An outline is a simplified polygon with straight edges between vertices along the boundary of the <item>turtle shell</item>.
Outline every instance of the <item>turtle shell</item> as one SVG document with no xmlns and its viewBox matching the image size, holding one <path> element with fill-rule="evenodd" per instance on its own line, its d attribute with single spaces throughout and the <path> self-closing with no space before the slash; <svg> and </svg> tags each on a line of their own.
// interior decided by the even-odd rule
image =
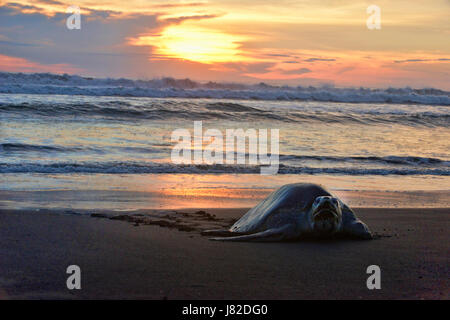
<svg viewBox="0 0 450 320">
<path fill-rule="evenodd" d="M 262 231 L 265 229 L 265 222 L 270 218 L 283 212 L 284 214 L 280 215 L 280 219 L 283 219 L 286 213 L 289 213 L 297 215 L 302 214 L 306 214 L 310 209 L 315 199 L 319 196 L 332 196 L 329 192 L 319 185 L 306 183 L 286 184 L 275 191 L 257 205 L 251 209 L 234 224 L 231 226 L 230 231 L 235 232 L 250 233 Z"/>
</svg>

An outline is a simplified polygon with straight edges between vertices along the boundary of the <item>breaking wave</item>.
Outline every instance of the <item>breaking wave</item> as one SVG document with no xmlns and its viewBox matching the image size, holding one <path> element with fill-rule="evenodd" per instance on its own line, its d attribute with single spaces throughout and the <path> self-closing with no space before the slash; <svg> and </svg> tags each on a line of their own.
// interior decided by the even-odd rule
<svg viewBox="0 0 450 320">
<path fill-rule="evenodd" d="M 322 162 L 333 163 L 350 163 L 363 165 L 366 164 L 381 164 L 411 166 L 446 166 L 450 167 L 450 161 L 437 158 L 413 156 L 386 156 L 382 157 L 376 156 L 339 156 L 317 155 L 301 155 L 279 154 L 279 160 L 281 164 L 286 163 Z M 105 154 L 115 150 L 119 152 L 151 154 L 157 153 L 169 155 L 171 150 L 171 144 L 154 146 L 150 145 L 146 147 L 128 146 L 109 146 L 69 147 L 58 145 L 45 145 L 14 143 L 0 143 L 0 151 L 4 152 L 3 156 L 13 155 L 16 153 L 33 152 L 46 153 L 62 153 L 83 152 L 101 154 Z M 251 156 L 248 152 L 242 155 L 247 159 Z M 233 156 L 236 157 L 236 151 Z"/>
<path fill-rule="evenodd" d="M 168 173 L 191 174 L 232 174 L 236 173 L 245 174 L 251 174 L 260 173 L 261 166 L 225 165 L 176 165 L 168 163 L 132 162 L 81 162 L 77 163 L 65 162 L 60 162 L 56 163 L 0 163 L 0 173 L 34 173 L 57 174 L 71 174 L 75 173 L 86 174 L 96 173 L 97 174 L 151 174 Z M 291 166 L 280 164 L 278 174 L 332 174 L 355 175 L 427 175 L 450 176 L 450 168 L 445 168 L 441 169 L 431 168 L 385 168 L 381 169 L 373 168 L 358 168 L 344 167 L 333 168 L 301 167 Z"/>
<path fill-rule="evenodd" d="M 275 86 L 262 83 L 255 85 L 250 85 L 230 83 L 219 83 L 213 82 L 201 83 L 187 79 L 179 79 L 167 78 L 147 80 L 134 80 L 121 78 L 117 79 L 84 77 L 75 75 L 42 73 L 29 74 L 0 72 L 0 93 L 29 94 L 47 94 L 70 95 L 143 97 L 150 97 L 167 98 L 171 97 L 190 98 L 201 98 L 259 100 L 289 100 L 335 102 L 364 103 L 390 103 L 440 105 L 450 105 L 450 92 L 432 88 L 419 89 L 405 88 L 372 89 L 366 88 L 337 88 L 329 86 L 317 87 L 307 86 Z"/>
<path fill-rule="evenodd" d="M 76 102 L 20 102 L 16 103 L 6 102 L 0 102 L 0 112 L 4 112 L 22 117 L 27 113 L 32 116 L 47 117 L 51 118 L 64 116 L 68 119 L 79 119 L 83 117 L 96 118 L 117 121 L 166 120 L 174 119 L 189 120 L 211 120 L 250 121 L 272 120 L 290 123 L 304 123 L 321 122 L 326 123 L 371 125 L 384 124 L 397 124 L 411 126 L 444 127 L 450 126 L 450 115 L 444 111 L 435 109 L 440 107 L 429 107 L 422 110 L 408 110 L 386 109 L 382 110 L 362 109 L 354 109 L 350 112 L 344 109 L 334 108 L 327 110 L 321 110 L 305 107 L 301 108 L 281 109 L 276 107 L 270 108 L 246 106 L 238 103 L 221 102 L 211 103 L 200 101 L 141 101 L 135 104 L 124 101 L 103 101 L 95 102 L 91 101 L 86 103 Z"/>
<path fill-rule="evenodd" d="M 371 156 L 364 157 L 364 156 L 337 157 L 331 156 L 308 156 L 286 155 L 280 155 L 280 160 L 312 160 L 332 162 L 349 162 L 372 163 L 376 163 L 396 165 L 423 166 L 421 165 L 439 165 L 450 166 L 450 161 L 442 160 L 442 159 L 426 157 L 408 156 L 387 156 L 383 157 Z"/>
</svg>

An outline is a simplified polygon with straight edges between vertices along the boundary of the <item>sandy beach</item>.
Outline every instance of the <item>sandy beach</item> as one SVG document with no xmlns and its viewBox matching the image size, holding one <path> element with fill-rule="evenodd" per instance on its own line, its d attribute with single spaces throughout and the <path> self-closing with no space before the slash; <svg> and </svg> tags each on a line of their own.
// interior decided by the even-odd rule
<svg viewBox="0 0 450 320">
<path fill-rule="evenodd" d="M 450 209 L 359 209 L 355 211 L 371 228 L 377 239 L 370 241 L 338 240 L 279 243 L 227 243 L 210 241 L 194 226 L 225 225 L 240 217 L 247 209 L 206 209 L 199 213 L 194 210 L 173 212 L 168 215 L 183 216 L 172 224 L 157 222 L 165 220 L 142 212 L 122 213 L 118 219 L 116 213 L 106 212 L 93 215 L 75 212 L 0 210 L 0 299 L 249 299 L 449 299 L 449 244 L 448 233 Z M 66 287 L 66 267 L 72 264 L 80 265 L 82 272 L 82 289 L 69 291 Z M 381 266 L 381 290 L 368 290 L 366 286 L 366 267 L 373 264 Z M 189 225 L 195 227 L 183 228 L 178 225 Z"/>
</svg>

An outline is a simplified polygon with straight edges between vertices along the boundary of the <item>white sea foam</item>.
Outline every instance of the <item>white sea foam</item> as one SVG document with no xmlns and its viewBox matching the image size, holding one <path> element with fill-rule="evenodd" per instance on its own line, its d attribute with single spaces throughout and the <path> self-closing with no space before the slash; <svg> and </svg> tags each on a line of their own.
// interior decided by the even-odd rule
<svg viewBox="0 0 450 320">
<path fill-rule="evenodd" d="M 44 163 L 0 163 L 0 173 L 22 173 L 71 174 L 75 173 L 90 174 L 94 173 L 111 174 L 144 174 L 155 173 L 159 174 L 163 173 L 204 174 L 236 173 L 243 174 L 254 174 L 260 172 L 260 166 L 238 165 L 177 165 L 169 163 L 135 162 L 123 162 L 112 161 L 108 162 L 66 162 Z M 369 168 L 347 167 L 314 167 L 281 165 L 277 174 L 334 174 L 357 175 L 373 175 L 377 176 L 390 175 L 419 175 L 450 176 L 450 170 L 446 167 L 437 169 L 433 168 Z"/>
<path fill-rule="evenodd" d="M 148 80 L 134 80 L 121 78 L 117 79 L 103 78 L 91 78 L 74 75 L 60 75 L 45 73 L 26 74 L 22 73 L 9 73 L 1 72 L 0 77 L 0 93 L 33 94 L 50 94 L 104 96 L 156 97 L 161 98 L 175 97 L 186 98 L 203 98 L 257 100 L 281 100 L 320 101 L 360 103 L 391 103 L 441 105 L 450 105 L 450 92 L 432 88 L 421 89 L 403 88 L 374 89 L 364 88 L 338 88 L 327 86 L 322 87 L 284 86 L 273 86 L 262 83 L 255 85 L 249 85 L 230 83 L 218 83 L 214 82 L 202 83 L 196 82 L 189 79 L 179 79 L 167 78 Z"/>
</svg>

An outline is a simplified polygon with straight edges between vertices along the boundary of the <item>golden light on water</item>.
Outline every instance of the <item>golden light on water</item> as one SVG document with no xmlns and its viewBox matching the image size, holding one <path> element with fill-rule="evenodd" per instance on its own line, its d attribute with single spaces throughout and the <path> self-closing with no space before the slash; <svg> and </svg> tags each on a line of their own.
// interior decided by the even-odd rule
<svg viewBox="0 0 450 320">
<path fill-rule="evenodd" d="M 208 64 L 218 62 L 245 61 L 246 59 L 244 53 L 240 48 L 240 42 L 245 39 L 241 36 L 234 35 L 223 32 L 183 25 L 184 26 L 176 25 L 164 29 L 159 35 L 143 36 L 131 40 L 132 45 L 150 45 L 156 48 L 155 53 L 166 58 L 173 58 L 194 61 Z"/>
<path fill-rule="evenodd" d="M 266 189 L 259 190 L 255 189 L 225 188 L 196 188 L 188 187 L 180 188 L 171 188 L 163 189 L 161 193 L 165 196 L 173 196 L 193 198 L 229 198 L 238 197 L 248 199 L 261 199 L 269 193 Z"/>
</svg>

